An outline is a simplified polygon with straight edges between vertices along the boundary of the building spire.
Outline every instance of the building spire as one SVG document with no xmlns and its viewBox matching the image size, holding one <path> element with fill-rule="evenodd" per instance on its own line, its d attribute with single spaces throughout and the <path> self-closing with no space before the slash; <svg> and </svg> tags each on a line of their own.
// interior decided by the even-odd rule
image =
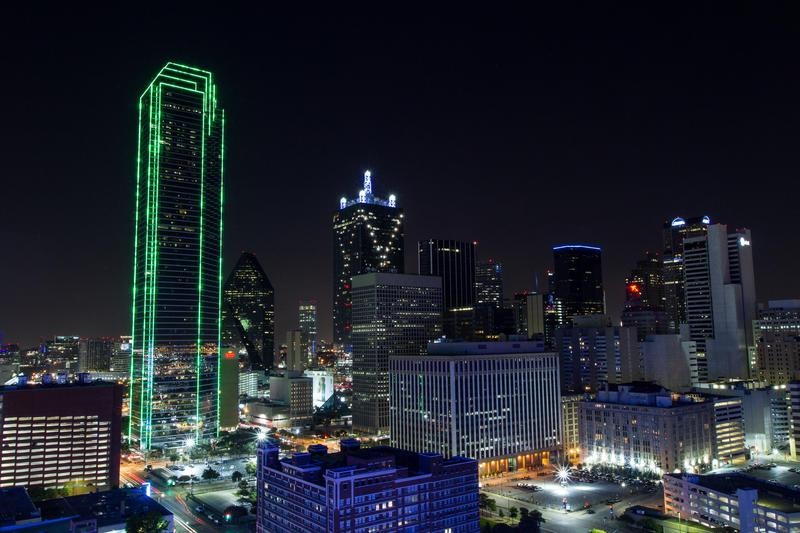
<svg viewBox="0 0 800 533">
<path fill-rule="evenodd" d="M 372 188 L 371 171 L 367 169 L 364 173 L 364 177 L 363 190 L 367 196 L 372 196 Z"/>
</svg>

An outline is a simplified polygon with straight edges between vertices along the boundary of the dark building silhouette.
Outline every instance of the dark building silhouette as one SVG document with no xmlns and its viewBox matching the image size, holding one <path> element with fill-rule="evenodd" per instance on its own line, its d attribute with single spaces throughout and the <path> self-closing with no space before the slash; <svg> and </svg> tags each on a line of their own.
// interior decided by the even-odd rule
<svg viewBox="0 0 800 533">
<path fill-rule="evenodd" d="M 663 334 L 669 332 L 669 320 L 664 310 L 663 263 L 658 253 L 646 252 L 646 257 L 638 261 L 636 266 L 625 280 L 625 306 L 621 315 L 622 326 L 636 327 L 638 340 L 643 341 L 649 334 Z"/>
<path fill-rule="evenodd" d="M 349 200 L 343 196 L 340 200 L 339 209 L 333 216 L 333 330 L 334 342 L 349 348 L 352 329 L 352 277 L 361 274 L 374 272 L 389 273 L 404 273 L 404 215 L 402 209 L 396 206 L 396 198 L 392 194 L 386 200 L 373 195 L 371 171 L 365 171 L 363 186 L 356 198 Z"/>
<path fill-rule="evenodd" d="M 420 275 L 438 276 L 442 278 L 443 306 L 443 323 L 445 336 L 452 338 L 470 339 L 474 336 L 475 307 L 475 243 L 443 239 L 430 239 L 418 242 L 418 267 Z"/>
<path fill-rule="evenodd" d="M 602 278 L 601 251 L 599 247 L 583 245 L 562 245 L 553 248 L 554 258 L 554 289 L 555 297 L 560 301 L 564 318 L 563 323 L 571 323 L 571 317 L 577 316 L 605 314 L 604 294 Z"/>
<path fill-rule="evenodd" d="M 268 370 L 273 367 L 274 355 L 274 289 L 268 277 L 254 254 L 249 252 L 243 252 L 227 280 L 223 291 L 223 344 L 236 353 L 246 352 L 249 367 L 256 370 Z"/>
</svg>

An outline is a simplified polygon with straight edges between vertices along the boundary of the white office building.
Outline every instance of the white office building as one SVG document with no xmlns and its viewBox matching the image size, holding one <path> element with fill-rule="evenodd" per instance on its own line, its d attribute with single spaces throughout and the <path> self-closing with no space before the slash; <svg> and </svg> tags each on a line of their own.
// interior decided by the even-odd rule
<svg viewBox="0 0 800 533">
<path fill-rule="evenodd" d="M 303 374 L 304 376 L 312 379 L 312 400 L 314 408 L 320 408 L 334 393 L 334 373 L 332 369 L 316 369 L 314 370 L 306 370 Z"/>
<path fill-rule="evenodd" d="M 440 453 L 446 457 L 461 456 L 478 459 L 481 475 L 549 464 L 552 454 L 561 448 L 562 407 L 560 394 L 558 356 L 554 353 L 544 353 L 542 341 L 503 342 L 446 342 L 429 344 L 427 355 L 397 356 L 390 358 L 390 433 L 393 446 L 414 451 Z"/>
</svg>

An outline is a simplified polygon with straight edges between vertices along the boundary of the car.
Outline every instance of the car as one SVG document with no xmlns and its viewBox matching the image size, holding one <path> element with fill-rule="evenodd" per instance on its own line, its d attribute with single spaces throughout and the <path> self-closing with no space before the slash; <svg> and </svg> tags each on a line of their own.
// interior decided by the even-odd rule
<svg viewBox="0 0 800 533">
<path fill-rule="evenodd" d="M 199 513 L 202 513 L 204 511 L 204 507 L 201 505 L 199 505 L 195 507 L 195 511 Z"/>
<path fill-rule="evenodd" d="M 596 512 L 595 510 L 590 508 L 591 509 L 587 509 L 586 512 L 588 514 L 595 514 Z"/>
</svg>

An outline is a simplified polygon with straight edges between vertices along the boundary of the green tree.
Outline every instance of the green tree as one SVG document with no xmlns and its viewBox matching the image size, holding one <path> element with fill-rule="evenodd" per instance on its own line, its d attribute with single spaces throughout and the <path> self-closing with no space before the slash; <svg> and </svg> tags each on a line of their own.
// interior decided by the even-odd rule
<svg viewBox="0 0 800 533">
<path fill-rule="evenodd" d="M 247 491 L 249 487 L 248 482 L 244 480 L 240 480 L 238 484 L 239 489 L 242 491 L 247 492 Z"/>
<path fill-rule="evenodd" d="M 236 483 L 240 482 L 243 478 L 243 474 L 239 471 L 235 471 L 231 474 L 231 478 L 232 482 Z"/>
<path fill-rule="evenodd" d="M 66 487 L 62 488 L 54 488 L 32 487 L 27 490 L 32 501 L 36 502 L 63 497 L 69 496 L 69 491 Z"/>
<path fill-rule="evenodd" d="M 126 522 L 126 533 L 156 533 L 168 530 L 168 523 L 158 511 L 153 510 L 145 514 L 139 514 L 131 515 Z"/>
<path fill-rule="evenodd" d="M 503 518 L 505 515 L 502 509 L 500 509 L 498 513 L 499 515 L 499 517 Z"/>
<path fill-rule="evenodd" d="M 538 509 L 528 510 L 522 507 L 521 512 L 521 517 L 518 526 L 518 531 L 528 533 L 539 533 L 541 529 L 540 525 L 546 521 Z"/>
<path fill-rule="evenodd" d="M 201 476 L 203 480 L 211 480 L 216 479 L 220 477 L 220 473 L 212 468 L 208 467 L 203 472 Z"/>
<path fill-rule="evenodd" d="M 180 459 L 180 455 L 174 452 L 170 454 L 169 458 L 170 462 L 174 463 L 178 461 Z"/>
<path fill-rule="evenodd" d="M 488 506 L 488 502 L 489 498 L 487 494 L 483 493 L 479 493 L 479 505 L 480 509 L 486 509 Z"/>
<path fill-rule="evenodd" d="M 512 519 L 516 519 L 519 513 L 519 512 L 518 508 L 514 507 L 511 507 L 509 510 L 509 515 Z"/>
<path fill-rule="evenodd" d="M 246 473 L 249 475 L 255 475 L 257 470 L 256 465 L 251 462 L 247 462 L 245 466 Z"/>
<path fill-rule="evenodd" d="M 490 498 L 488 499 L 487 500 L 487 507 L 490 511 L 495 512 L 497 511 L 497 507 L 496 502 L 494 499 Z"/>
</svg>

